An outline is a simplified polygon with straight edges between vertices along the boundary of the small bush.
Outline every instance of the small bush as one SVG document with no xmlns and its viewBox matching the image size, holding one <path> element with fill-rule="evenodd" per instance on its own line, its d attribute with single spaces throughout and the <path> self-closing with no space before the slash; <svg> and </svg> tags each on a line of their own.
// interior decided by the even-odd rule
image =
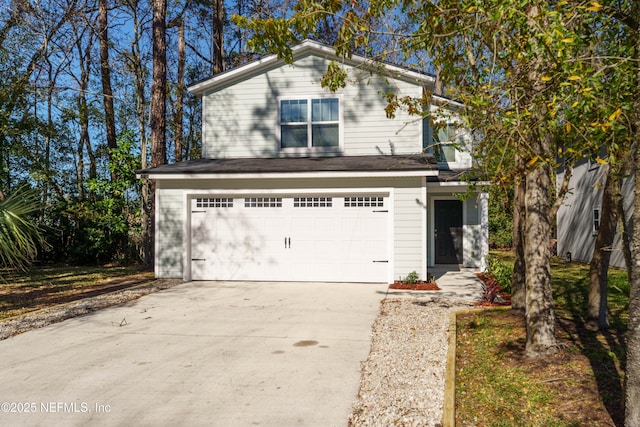
<svg viewBox="0 0 640 427">
<path fill-rule="evenodd" d="M 511 285 L 513 274 L 513 268 L 510 266 L 504 263 L 498 258 L 492 255 L 487 255 L 487 273 L 492 276 L 503 291 L 507 293 L 511 293 Z"/>
<path fill-rule="evenodd" d="M 407 275 L 405 279 L 405 282 L 409 284 L 414 284 L 418 282 L 419 280 L 419 276 L 417 272 L 415 271 L 413 271 Z"/>
</svg>

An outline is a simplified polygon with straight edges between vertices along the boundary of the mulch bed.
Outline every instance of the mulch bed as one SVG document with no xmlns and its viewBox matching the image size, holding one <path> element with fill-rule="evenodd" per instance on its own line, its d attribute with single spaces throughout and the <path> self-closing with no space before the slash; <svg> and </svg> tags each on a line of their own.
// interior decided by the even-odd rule
<svg viewBox="0 0 640 427">
<path fill-rule="evenodd" d="M 413 283 L 409 283 L 397 281 L 389 286 L 390 289 L 403 290 L 433 291 L 440 290 L 436 283 L 432 282 L 420 281 Z"/>
</svg>

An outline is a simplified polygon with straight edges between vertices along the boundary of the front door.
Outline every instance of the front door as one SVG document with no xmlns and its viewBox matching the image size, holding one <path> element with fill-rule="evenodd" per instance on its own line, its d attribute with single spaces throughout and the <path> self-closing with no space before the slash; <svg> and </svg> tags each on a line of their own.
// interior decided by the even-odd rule
<svg viewBox="0 0 640 427">
<path fill-rule="evenodd" d="M 462 201 L 458 200 L 434 200 L 434 223 L 435 259 L 436 264 L 462 264 Z"/>
</svg>

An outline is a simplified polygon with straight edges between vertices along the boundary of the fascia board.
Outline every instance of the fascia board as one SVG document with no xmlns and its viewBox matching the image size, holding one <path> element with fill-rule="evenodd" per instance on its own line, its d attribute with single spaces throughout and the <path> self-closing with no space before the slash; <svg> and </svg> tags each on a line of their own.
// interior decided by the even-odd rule
<svg viewBox="0 0 640 427">
<path fill-rule="evenodd" d="M 298 179 L 318 178 L 316 179 L 329 178 L 363 178 L 386 177 L 413 177 L 438 176 L 438 171 L 424 170 L 426 171 L 383 171 L 361 172 L 314 172 L 292 173 L 214 173 L 188 174 L 136 174 L 137 178 L 141 179 L 145 178 L 155 180 L 186 180 L 225 179 L 289 179 L 293 178 Z"/>
</svg>

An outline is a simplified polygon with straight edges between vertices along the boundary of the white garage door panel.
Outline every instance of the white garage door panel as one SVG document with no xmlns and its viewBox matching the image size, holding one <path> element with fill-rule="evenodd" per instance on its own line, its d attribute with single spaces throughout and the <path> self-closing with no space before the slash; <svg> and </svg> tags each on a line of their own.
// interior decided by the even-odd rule
<svg viewBox="0 0 640 427">
<path fill-rule="evenodd" d="M 219 197 L 192 199 L 191 230 L 192 279 L 197 280 L 339 281 L 381 282 L 387 281 L 389 249 L 388 233 L 389 221 L 387 208 L 354 205 L 347 207 L 343 197 L 329 198 L 325 196 L 300 198 L 287 197 L 271 198 L 269 203 L 254 202 L 264 196 L 251 196 L 252 203 L 245 203 L 245 197 L 237 197 L 223 205 L 211 202 Z M 384 203 L 379 197 L 378 206 Z"/>
</svg>

